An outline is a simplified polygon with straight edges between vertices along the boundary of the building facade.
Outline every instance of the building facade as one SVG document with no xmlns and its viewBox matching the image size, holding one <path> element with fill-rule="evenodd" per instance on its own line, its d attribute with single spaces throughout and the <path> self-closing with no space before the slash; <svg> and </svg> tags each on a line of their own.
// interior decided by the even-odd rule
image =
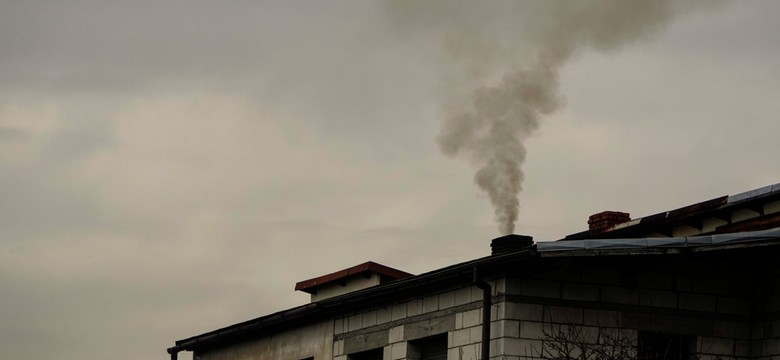
<svg viewBox="0 0 780 360">
<path fill-rule="evenodd" d="M 348 360 L 371 359 L 446 359 L 450 360 L 493 359 L 758 359 L 763 360 L 780 359 L 780 223 L 774 223 L 780 214 L 780 186 L 776 185 L 631 221 L 627 214 L 612 212 L 591 217 L 591 229 L 558 241 L 533 243 L 529 237 L 511 235 L 493 240 L 492 255 L 414 276 L 370 262 L 299 283 L 299 288 L 312 294 L 311 303 L 178 341 L 168 351 L 175 360 L 181 351 L 191 351 L 198 360 L 235 359 L 323 359 Z"/>
</svg>

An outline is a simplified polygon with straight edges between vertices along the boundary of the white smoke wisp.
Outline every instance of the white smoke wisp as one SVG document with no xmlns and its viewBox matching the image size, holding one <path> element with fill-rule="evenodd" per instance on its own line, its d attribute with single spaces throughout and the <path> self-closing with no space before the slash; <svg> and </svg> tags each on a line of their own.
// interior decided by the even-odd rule
<svg viewBox="0 0 780 360">
<path fill-rule="evenodd" d="M 524 142 L 539 127 L 541 118 L 563 107 L 563 100 L 559 92 L 558 76 L 560 69 L 578 53 L 585 50 L 608 51 L 647 38 L 662 28 L 676 15 L 705 6 L 710 3 L 677 3 L 670 0 L 581 0 L 574 2 L 552 1 L 479 1 L 453 2 L 419 1 L 394 3 L 396 20 L 401 20 L 405 29 L 444 31 L 453 71 L 446 72 L 445 82 L 455 89 L 446 89 L 447 95 L 443 109 L 444 119 L 437 141 L 442 152 L 450 157 L 465 156 L 476 164 L 475 183 L 486 192 L 493 206 L 500 234 L 513 233 L 519 210 L 519 196 L 524 178 L 522 167 L 526 157 Z M 503 72 L 498 81 L 489 82 L 497 73 Z M 473 89 L 470 94 L 459 87 L 466 85 Z"/>
</svg>

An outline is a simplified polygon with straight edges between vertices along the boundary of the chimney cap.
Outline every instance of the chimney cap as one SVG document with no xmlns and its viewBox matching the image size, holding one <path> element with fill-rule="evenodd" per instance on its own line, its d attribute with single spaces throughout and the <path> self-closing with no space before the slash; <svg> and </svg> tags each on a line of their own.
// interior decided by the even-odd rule
<svg viewBox="0 0 780 360">
<path fill-rule="evenodd" d="M 532 236 L 511 234 L 495 238 L 491 242 L 491 250 L 492 255 L 507 253 L 527 248 L 534 244 Z"/>
</svg>

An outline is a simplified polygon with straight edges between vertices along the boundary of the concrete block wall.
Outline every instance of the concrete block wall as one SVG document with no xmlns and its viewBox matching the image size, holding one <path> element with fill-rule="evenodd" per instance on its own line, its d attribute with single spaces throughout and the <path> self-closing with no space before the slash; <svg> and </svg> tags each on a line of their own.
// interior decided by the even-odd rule
<svg viewBox="0 0 780 360">
<path fill-rule="evenodd" d="M 559 266 L 550 266 L 551 270 L 498 279 L 492 282 L 496 302 L 491 309 L 491 354 L 493 359 L 528 360 L 539 358 L 551 334 L 575 327 L 582 335 L 595 339 L 600 334 L 620 335 L 635 345 L 640 332 L 679 334 L 690 340 L 690 351 L 695 358 L 704 360 L 747 359 L 773 360 L 780 359 L 780 282 L 776 265 L 764 264 L 762 270 L 767 274 L 759 285 L 752 281 L 755 269 L 736 264 L 688 261 L 676 262 L 665 265 L 635 266 L 596 264 L 568 260 Z M 409 358 L 409 342 L 429 336 L 447 333 L 448 360 L 475 360 L 480 358 L 482 292 L 474 286 L 464 286 L 457 289 L 388 303 L 382 306 L 347 314 L 334 320 L 333 359 L 346 360 L 349 354 L 376 348 L 383 349 L 384 359 L 400 360 Z M 763 311 L 756 324 L 756 309 Z M 756 296 L 756 287 L 765 290 Z"/>
<path fill-rule="evenodd" d="M 237 343 L 231 346 L 221 347 L 195 353 L 194 356 L 201 360 L 244 360 L 248 359 L 259 360 L 298 360 L 313 357 L 317 359 L 332 359 L 332 349 L 333 329 L 331 320 L 324 320 L 315 323 L 311 323 L 298 328 L 276 333 L 272 336 L 265 336 L 249 341 Z"/>
<path fill-rule="evenodd" d="M 506 293 L 526 297 L 558 299 L 581 302 L 592 302 L 704 312 L 748 316 L 751 311 L 751 284 L 743 280 L 751 276 L 740 269 L 723 269 L 729 266 L 722 264 L 716 267 L 712 264 L 702 263 L 671 266 L 640 271 L 622 271 L 617 267 L 570 264 L 569 266 L 561 266 L 565 272 L 558 270 L 507 280 Z"/>
<path fill-rule="evenodd" d="M 754 288 L 754 306 L 755 312 L 754 321 L 751 325 L 751 347 L 753 358 L 759 360 L 767 360 L 780 359 L 780 262 L 770 260 L 754 266 L 755 275 L 758 279 Z"/>
<path fill-rule="evenodd" d="M 705 360 L 720 360 L 747 359 L 751 359 L 751 342 L 748 340 L 744 340 L 713 337 L 703 336 L 697 338 L 694 355 L 696 359 Z"/>
<path fill-rule="evenodd" d="M 636 331 L 621 329 L 622 323 L 620 313 L 616 311 L 544 304 L 533 304 L 509 301 L 501 304 L 502 309 L 498 312 L 499 319 L 497 323 L 503 330 L 497 334 L 495 342 L 495 351 L 491 350 L 491 354 L 502 354 L 494 358 L 519 360 L 538 359 L 543 357 L 545 352 L 550 350 L 550 342 L 562 337 L 572 340 L 584 340 L 605 345 L 604 336 L 619 336 L 630 343 L 634 343 L 636 338 Z"/>
<path fill-rule="evenodd" d="M 368 350 L 382 348 L 384 360 L 409 360 L 411 349 L 409 342 L 440 334 L 447 334 L 448 360 L 475 360 L 479 358 L 481 350 L 482 302 L 482 291 L 474 286 L 470 285 L 451 290 L 433 294 L 426 296 L 389 302 L 383 306 L 357 311 L 334 319 L 334 332 L 333 355 L 335 360 L 347 360 L 349 355 Z M 492 325 L 495 332 L 501 330 L 498 322 L 494 321 Z M 495 289 L 503 286 L 501 282 L 492 281 L 492 285 Z M 493 306 L 491 318 L 496 318 L 497 307 Z"/>
<path fill-rule="evenodd" d="M 624 335 L 635 339 L 639 331 L 678 334 L 691 339 L 691 355 L 704 359 L 746 359 L 753 356 L 756 345 L 751 340 L 752 289 L 751 278 L 752 270 L 735 264 L 687 261 L 655 266 L 638 266 L 634 267 L 602 265 L 567 260 L 551 270 L 507 279 L 504 290 L 508 300 L 502 320 L 506 327 L 499 351 L 518 359 L 538 358 L 544 340 L 557 325 L 575 325 L 583 331 L 591 333 L 620 331 Z M 768 338 L 761 341 L 761 349 L 773 349 L 775 338 Z M 776 303 L 780 312 L 780 301 L 775 301 L 774 294 L 768 294 L 766 303 Z"/>
</svg>

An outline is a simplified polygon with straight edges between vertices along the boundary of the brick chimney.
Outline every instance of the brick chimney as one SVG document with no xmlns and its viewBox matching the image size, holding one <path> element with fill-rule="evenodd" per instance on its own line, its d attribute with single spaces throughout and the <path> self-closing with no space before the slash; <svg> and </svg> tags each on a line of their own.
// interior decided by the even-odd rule
<svg viewBox="0 0 780 360">
<path fill-rule="evenodd" d="M 528 248 L 534 244 L 532 236 L 510 234 L 496 238 L 491 241 L 491 250 L 492 255 L 507 253 L 517 251 Z"/>
<path fill-rule="evenodd" d="M 599 234 L 607 231 L 614 226 L 621 223 L 627 222 L 631 220 L 629 213 L 613 211 L 604 211 L 590 216 L 588 222 L 591 234 Z"/>
</svg>

